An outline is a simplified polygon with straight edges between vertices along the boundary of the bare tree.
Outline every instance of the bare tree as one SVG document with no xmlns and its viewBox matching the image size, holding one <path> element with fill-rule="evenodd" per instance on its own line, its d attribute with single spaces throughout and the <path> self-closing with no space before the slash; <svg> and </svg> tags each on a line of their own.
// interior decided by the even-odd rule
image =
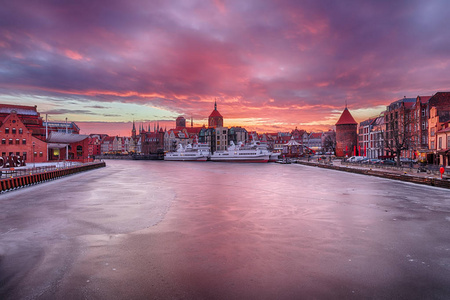
<svg viewBox="0 0 450 300">
<path fill-rule="evenodd" d="M 335 153 L 336 149 L 336 134 L 334 131 L 331 133 L 326 133 L 323 142 L 323 148 L 325 151 L 326 152 L 331 152 Z"/>
<path fill-rule="evenodd" d="M 385 143 L 385 149 L 387 153 L 390 153 L 390 155 L 394 155 L 396 159 L 396 165 L 400 166 L 401 162 L 400 158 L 401 158 L 402 151 L 409 150 L 412 145 L 412 136 L 411 131 L 412 119 L 411 112 L 403 108 L 386 114 L 385 120 L 386 130 L 383 134 L 383 136 Z"/>
</svg>

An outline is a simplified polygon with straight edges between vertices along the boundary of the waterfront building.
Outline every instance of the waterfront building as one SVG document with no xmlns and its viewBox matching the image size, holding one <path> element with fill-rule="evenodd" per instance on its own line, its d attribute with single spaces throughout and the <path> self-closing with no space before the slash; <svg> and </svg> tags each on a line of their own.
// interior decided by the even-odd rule
<svg viewBox="0 0 450 300">
<path fill-rule="evenodd" d="M 12 156 L 21 156 L 27 163 L 34 162 L 43 162 L 47 161 L 47 143 L 44 141 L 32 135 L 33 130 L 28 129 L 19 116 L 16 110 L 11 109 L 7 115 L 1 119 L 0 127 L 1 153 L 1 157 Z M 22 113 L 37 113 L 35 109 L 30 108 L 29 110 L 21 109 Z M 5 111 L 4 107 L 0 107 L 0 113 Z"/>
<path fill-rule="evenodd" d="M 216 141 L 212 146 L 212 154 L 216 151 L 222 151 L 227 150 L 229 144 L 228 137 L 228 131 L 229 131 L 227 127 L 219 127 L 219 126 L 215 128 L 215 141 Z"/>
<path fill-rule="evenodd" d="M 323 133 L 322 131 L 318 132 L 312 132 L 308 135 L 307 142 L 307 147 L 316 152 L 320 152 L 322 151 L 322 147 Z"/>
<path fill-rule="evenodd" d="M 367 158 L 375 158 L 377 159 L 383 156 L 384 152 L 384 136 L 383 132 L 385 124 L 384 117 L 384 112 L 379 117 L 375 118 L 375 119 L 371 125 L 371 128 L 369 133 L 367 151 Z"/>
<path fill-rule="evenodd" d="M 450 120 L 450 92 L 438 92 L 429 99 L 428 104 L 429 117 L 428 122 L 428 128 L 429 126 L 428 135 L 428 146 L 430 150 L 430 153 L 428 153 L 427 162 L 435 164 L 439 164 L 440 160 L 439 155 L 437 150 L 439 146 L 437 136 L 437 132 L 443 129 L 444 124 Z"/>
<path fill-rule="evenodd" d="M 440 126 L 440 131 L 439 129 L 436 133 L 436 154 L 439 165 L 446 167 L 450 166 L 450 120 L 445 122 Z"/>
<path fill-rule="evenodd" d="M 287 135 L 279 135 L 275 141 L 274 139 L 273 146 L 273 152 L 282 152 L 283 150 L 284 145 L 288 143 L 291 139 L 291 137 Z"/>
<path fill-rule="evenodd" d="M 107 135 L 101 134 L 91 134 L 89 135 L 88 146 L 88 153 L 89 157 L 94 157 L 100 155 L 101 155 L 101 143 L 102 139 Z"/>
<path fill-rule="evenodd" d="M 349 111 L 347 107 L 345 108 L 336 124 L 336 157 L 347 157 L 355 155 L 355 149 L 357 145 L 357 123 Z"/>
<path fill-rule="evenodd" d="M 164 151 L 168 151 L 171 152 L 176 151 L 177 148 L 179 144 L 183 145 L 184 149 L 188 143 L 189 145 L 189 134 L 186 129 L 187 128 L 184 128 L 180 130 L 175 129 L 171 129 L 164 133 L 163 141 L 164 147 Z"/>
<path fill-rule="evenodd" d="M 404 98 L 391 103 L 386 109 L 385 114 L 385 152 L 387 157 L 397 157 L 397 156 L 415 159 L 415 153 L 412 148 L 413 142 L 412 143 L 413 137 L 412 125 L 414 124 L 413 113 L 415 110 L 413 109 L 416 102 L 416 98 L 408 98 L 404 97 Z"/>
<path fill-rule="evenodd" d="M 103 138 L 101 142 L 101 154 L 104 154 L 116 152 L 118 151 L 118 141 L 117 136 L 107 136 Z"/>
<path fill-rule="evenodd" d="M 416 96 L 416 102 L 412 109 L 412 125 L 411 150 L 415 152 L 415 157 L 422 161 L 426 161 L 427 155 L 430 153 L 428 145 L 428 121 L 429 115 L 428 102 L 431 96 Z"/>
<path fill-rule="evenodd" d="M 228 143 L 231 141 L 233 141 L 236 146 L 239 142 L 240 142 L 244 143 L 248 141 L 248 133 L 246 129 L 241 127 L 238 127 L 234 126 L 236 127 L 231 127 L 228 131 Z"/>
<path fill-rule="evenodd" d="M 372 129 L 374 125 L 376 118 L 371 118 L 366 120 L 359 123 L 358 130 L 358 149 L 359 155 L 364 156 L 371 158 L 368 154 L 370 146 L 370 140 Z M 377 158 L 379 157 L 374 157 Z"/>
<path fill-rule="evenodd" d="M 26 106 L 18 105 L 0 104 L 0 125 L 4 129 L 0 132 L 2 141 L 5 139 L 4 147 L 2 147 L 2 153 L 24 156 L 26 161 L 42 162 L 52 160 L 65 160 L 88 161 L 88 135 L 79 135 L 80 129 L 74 122 L 43 122 L 39 112 L 37 110 L 37 106 Z"/>
<path fill-rule="evenodd" d="M 306 145 L 308 144 L 308 140 L 310 136 L 305 130 L 295 128 L 288 136 L 290 135 L 294 140 L 302 145 Z M 279 136 L 282 136 L 282 133 L 279 133 Z"/>
<path fill-rule="evenodd" d="M 155 128 L 155 131 L 151 132 L 146 132 L 141 134 L 141 153 L 145 155 L 154 154 L 160 154 L 164 152 L 165 143 L 164 145 L 165 138 L 165 134 L 166 134 L 162 128 Z"/>
</svg>

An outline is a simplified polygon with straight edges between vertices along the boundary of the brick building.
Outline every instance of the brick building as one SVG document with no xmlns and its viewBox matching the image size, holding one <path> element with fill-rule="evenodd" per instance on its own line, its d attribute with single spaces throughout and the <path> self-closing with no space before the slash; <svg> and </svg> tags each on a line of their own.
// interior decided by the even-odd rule
<svg viewBox="0 0 450 300">
<path fill-rule="evenodd" d="M 0 104 L 0 153 L 4 156 L 19 156 L 23 157 L 27 163 L 34 162 L 42 162 L 54 160 L 65 160 L 88 161 L 88 144 L 87 140 L 88 136 L 80 135 L 78 126 L 74 123 L 52 122 L 43 122 L 36 106 L 26 106 L 18 105 Z"/>
<path fill-rule="evenodd" d="M 47 161 L 47 143 L 38 138 L 34 137 L 31 133 L 39 131 L 32 126 L 31 129 L 27 128 L 15 109 L 11 108 L 6 116 L 5 112 L 6 108 L 2 110 L 3 106 L 0 110 L 5 116 L 0 118 L 0 152 L 2 157 L 11 156 L 22 156 L 26 163 L 39 162 L 43 162 Z M 38 114 L 35 107 L 22 107 L 19 111 L 23 114 L 33 116 L 38 116 Z M 31 120 L 38 120 L 35 118 L 31 118 Z M 24 117 L 25 121 L 28 117 Z"/>
<path fill-rule="evenodd" d="M 347 108 L 346 106 L 345 108 L 336 124 L 336 157 L 345 157 L 355 155 L 355 149 L 357 145 L 357 123 Z"/>
<path fill-rule="evenodd" d="M 214 106 L 214 110 L 213 110 L 208 118 L 208 127 L 211 128 L 219 127 L 223 127 L 223 117 L 219 112 L 217 109 L 217 103 L 215 102 Z"/>
</svg>

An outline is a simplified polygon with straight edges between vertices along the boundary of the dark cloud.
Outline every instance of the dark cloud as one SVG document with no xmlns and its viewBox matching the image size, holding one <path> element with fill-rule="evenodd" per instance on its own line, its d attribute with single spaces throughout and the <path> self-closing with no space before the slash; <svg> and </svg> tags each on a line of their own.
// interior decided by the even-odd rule
<svg viewBox="0 0 450 300">
<path fill-rule="evenodd" d="M 41 113 L 46 114 L 54 115 L 73 114 L 79 114 L 84 115 L 82 114 L 95 115 L 99 115 L 88 110 L 80 110 L 62 109 L 53 109 L 51 110 L 44 111 Z"/>
<path fill-rule="evenodd" d="M 124 1 L 19 1 L 5 1 L 0 11 L 0 90 L 6 94 L 45 95 L 66 100 L 152 104 L 156 107 L 198 115 L 208 114 L 211 106 L 205 106 L 205 101 L 217 98 L 228 104 L 222 108 L 231 116 L 245 117 L 245 112 L 259 118 L 274 114 L 256 108 L 263 106 L 281 108 L 279 119 L 293 111 L 299 106 L 323 108 L 322 113 L 331 114 L 333 108 L 341 108 L 346 100 L 356 108 L 364 108 L 385 103 L 405 94 L 413 97 L 448 88 L 450 56 L 450 32 L 447 25 L 450 6 L 446 0 L 358 1 L 354 0 L 336 1 L 283 0 L 279 1 Z M 89 110 L 80 110 L 76 113 L 97 115 Z M 102 104 L 88 108 L 103 109 Z"/>
</svg>

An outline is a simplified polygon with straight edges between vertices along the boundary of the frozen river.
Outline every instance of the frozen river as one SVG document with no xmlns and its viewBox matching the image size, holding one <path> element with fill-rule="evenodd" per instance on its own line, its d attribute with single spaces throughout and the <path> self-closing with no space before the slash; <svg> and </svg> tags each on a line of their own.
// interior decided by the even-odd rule
<svg viewBox="0 0 450 300">
<path fill-rule="evenodd" d="M 450 299 L 450 194 L 449 190 L 354 174 L 299 165 L 202 163 L 150 161 L 106 161 L 108 167 L 91 171 L 0 195 L 0 299 L 362 299 Z"/>
</svg>

